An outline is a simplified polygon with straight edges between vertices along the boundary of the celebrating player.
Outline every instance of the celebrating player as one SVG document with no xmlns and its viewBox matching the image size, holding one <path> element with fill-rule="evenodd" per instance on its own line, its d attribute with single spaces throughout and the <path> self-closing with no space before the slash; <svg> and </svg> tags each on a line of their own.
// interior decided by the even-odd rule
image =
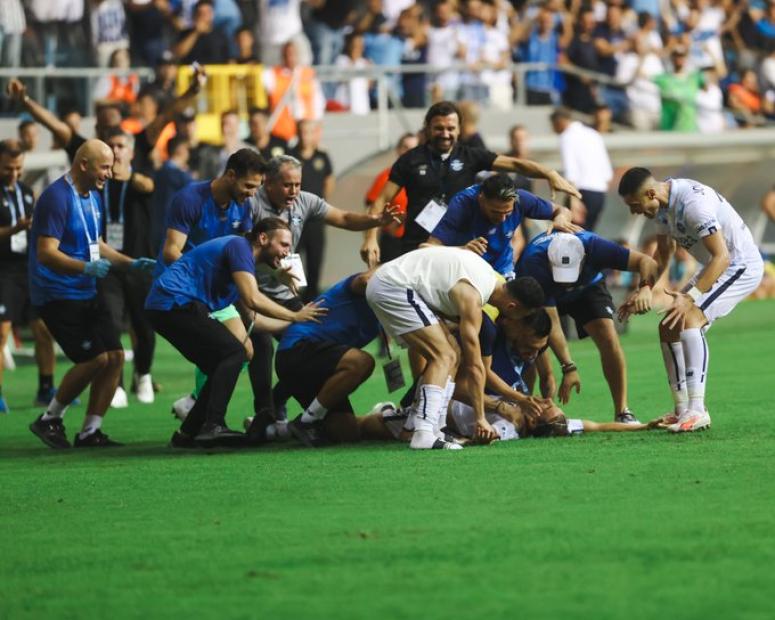
<svg viewBox="0 0 775 620">
<path fill-rule="evenodd" d="M 657 221 L 657 262 L 659 279 L 665 274 L 677 244 L 686 249 L 702 267 L 681 292 L 664 291 L 674 299 L 659 327 L 661 348 L 674 401 L 674 414 L 668 417 L 673 432 L 690 432 L 710 427 L 711 420 L 705 405 L 705 393 L 709 353 L 704 334 L 715 320 L 730 313 L 737 304 L 757 289 L 763 275 L 763 261 L 747 226 L 728 201 L 712 188 L 690 179 L 672 179 L 657 181 L 648 169 L 637 167 L 627 171 L 621 179 L 618 190 L 631 212 Z M 651 307 L 654 286 L 643 286 L 632 294 L 620 309 L 620 317 L 625 320 L 630 314 L 645 312 Z"/>
</svg>

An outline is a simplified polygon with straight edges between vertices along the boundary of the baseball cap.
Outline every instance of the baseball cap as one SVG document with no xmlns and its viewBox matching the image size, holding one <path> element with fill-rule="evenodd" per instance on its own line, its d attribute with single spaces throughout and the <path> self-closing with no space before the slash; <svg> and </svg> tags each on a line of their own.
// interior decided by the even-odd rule
<svg viewBox="0 0 775 620">
<path fill-rule="evenodd" d="M 557 283 L 574 283 L 578 280 L 582 262 L 585 255 L 584 246 L 580 239 L 573 234 L 556 232 L 548 247 L 548 258 L 551 265 L 553 280 Z"/>
</svg>

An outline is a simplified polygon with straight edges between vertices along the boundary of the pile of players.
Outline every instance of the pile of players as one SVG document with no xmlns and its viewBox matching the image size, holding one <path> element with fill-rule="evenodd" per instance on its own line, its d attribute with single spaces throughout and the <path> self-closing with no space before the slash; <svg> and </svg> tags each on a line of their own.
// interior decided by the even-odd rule
<svg viewBox="0 0 775 620">
<path fill-rule="evenodd" d="M 65 376 L 47 409 L 29 428 L 50 447 L 69 447 L 62 417 L 69 403 L 90 383 L 92 387 L 84 425 L 73 444 L 81 448 L 119 445 L 101 431 L 102 420 L 116 385 L 123 355 L 117 335 L 105 320 L 94 282 L 114 270 L 155 271 L 144 309 L 152 327 L 197 368 L 200 378 L 193 404 L 170 442 L 175 447 L 259 444 L 290 433 L 309 447 L 372 438 L 404 438 L 415 449 L 460 449 L 464 443 L 591 430 L 640 430 L 657 424 L 641 425 L 627 406 L 626 361 L 613 324 L 615 309 L 601 272 L 608 269 L 637 272 L 639 285 L 619 309 L 620 319 L 650 310 L 653 293 L 661 284 L 676 242 L 691 252 L 702 267 L 684 292 L 669 291 L 674 300 L 660 324 L 660 339 L 674 401 L 674 412 L 657 422 L 676 432 L 697 431 L 711 425 L 704 400 L 708 358 L 705 330 L 759 285 L 763 264 L 748 229 L 728 202 L 709 187 L 684 178 L 658 182 L 647 169 L 633 168 L 623 176 L 618 190 L 633 212 L 658 220 L 657 260 L 572 225 L 568 209 L 515 188 L 510 172 L 546 179 L 554 189 L 578 196 L 576 189 L 555 172 L 538 164 L 459 144 L 459 114 L 451 102 L 432 105 L 425 118 L 425 142 L 400 156 L 368 214 L 343 211 L 300 189 L 300 162 L 284 155 L 267 163 L 247 148 L 231 156 L 221 177 L 189 186 L 175 196 L 167 216 L 165 240 L 157 261 L 128 258 L 101 239 L 100 187 L 110 175 L 114 152 L 98 139 L 85 142 L 77 152 L 70 172 L 47 189 L 38 202 L 29 235 L 31 298 L 52 335 L 75 365 Z M 300 303 L 297 286 L 301 267 L 294 251 L 305 222 L 316 218 L 345 229 L 367 231 L 362 254 L 370 269 L 345 278 L 311 304 Z M 558 320 L 563 314 L 574 318 L 579 334 L 594 339 L 614 404 L 614 422 L 608 425 L 567 419 L 553 402 L 556 392 L 563 404 L 582 384 Z M 362 348 L 378 336 L 408 347 L 415 382 L 399 407 L 384 405 L 369 416 L 355 416 L 347 397 L 373 372 L 375 361 Z M 226 426 L 225 411 L 246 362 L 254 394 L 254 413 L 242 434 Z M 407 226 L 399 257 L 380 265 L 376 229 L 404 221 Z M 512 240 L 524 217 L 550 221 L 552 230 L 533 239 L 515 263 Z M 287 425 L 278 413 L 292 395 L 305 410 Z M 272 333 L 280 338 L 275 362 L 279 383 L 271 390 Z M 406 191 L 407 213 L 401 216 L 392 201 L 401 189 Z M 548 348 L 557 356 L 563 374 L 558 386 L 552 372 Z M 473 181 L 483 170 L 496 172 L 478 185 Z M 531 395 L 536 375 L 541 396 Z M 395 380 L 395 364 L 385 374 Z"/>
</svg>

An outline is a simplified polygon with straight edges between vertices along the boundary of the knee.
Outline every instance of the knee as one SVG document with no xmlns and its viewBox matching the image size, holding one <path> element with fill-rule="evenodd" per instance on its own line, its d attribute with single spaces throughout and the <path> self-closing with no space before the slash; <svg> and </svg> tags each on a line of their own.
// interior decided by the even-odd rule
<svg viewBox="0 0 775 620">
<path fill-rule="evenodd" d="M 591 333 L 594 333 L 594 339 L 599 349 L 609 351 L 616 351 L 620 349 L 620 342 L 612 321 L 605 319 L 599 323 L 593 324 Z"/>
<path fill-rule="evenodd" d="M 120 369 L 123 365 L 125 357 L 123 350 L 115 350 L 107 352 L 107 366 L 113 369 Z"/>
<path fill-rule="evenodd" d="M 375 365 L 375 360 L 370 354 L 358 349 L 350 349 L 342 359 L 344 366 L 346 372 L 352 376 L 357 377 L 361 382 L 367 379 L 373 372 Z"/>
<path fill-rule="evenodd" d="M 90 365 L 97 371 L 100 371 L 105 369 L 109 366 L 110 362 L 110 352 L 102 352 L 87 362 Z"/>
<path fill-rule="evenodd" d="M 454 374 L 454 370 L 458 364 L 458 356 L 455 350 L 450 347 L 446 347 L 438 352 L 437 360 L 446 368 L 449 374 Z"/>
</svg>

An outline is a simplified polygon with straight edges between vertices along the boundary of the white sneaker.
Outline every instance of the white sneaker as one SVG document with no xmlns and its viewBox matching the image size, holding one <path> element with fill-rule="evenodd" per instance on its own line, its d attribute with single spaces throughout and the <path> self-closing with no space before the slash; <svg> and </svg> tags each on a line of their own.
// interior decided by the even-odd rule
<svg viewBox="0 0 775 620">
<path fill-rule="evenodd" d="M 181 421 L 185 421 L 190 411 L 194 406 L 197 400 L 189 394 L 175 401 L 172 406 L 172 414 Z"/>
<path fill-rule="evenodd" d="M 249 431 L 248 430 L 252 424 L 254 417 L 255 416 L 250 416 L 243 419 L 243 427 L 245 431 Z"/>
<path fill-rule="evenodd" d="M 152 379 L 150 374 L 145 374 L 137 378 L 136 395 L 139 402 L 146 404 L 150 404 L 154 402 L 155 398 L 153 387 Z"/>
<path fill-rule="evenodd" d="M 369 412 L 369 414 L 375 414 L 379 413 L 384 415 L 386 410 L 392 409 L 394 411 L 396 410 L 395 403 L 388 401 L 376 403 Z M 389 412 L 387 415 L 391 415 Z"/>
<path fill-rule="evenodd" d="M 709 428 L 711 424 L 711 419 L 707 411 L 696 411 L 688 410 L 681 415 L 675 424 L 668 426 L 668 431 L 675 433 L 700 431 Z"/>
<path fill-rule="evenodd" d="M 413 449 L 442 449 L 459 450 L 463 449 L 463 446 L 455 442 L 450 442 L 439 439 L 433 432 L 427 430 L 423 431 L 415 430 L 410 443 L 410 447 Z"/>
<path fill-rule="evenodd" d="M 124 389 L 120 386 L 118 386 L 115 392 L 111 402 L 111 408 L 115 408 L 119 409 L 128 407 L 128 400 L 127 395 Z"/>
<path fill-rule="evenodd" d="M 4 364 L 4 369 L 11 371 L 15 370 L 16 366 L 14 358 L 9 344 L 6 344 L 2 352 L 3 356 Z M 12 334 L 9 340 L 13 338 Z"/>
</svg>

